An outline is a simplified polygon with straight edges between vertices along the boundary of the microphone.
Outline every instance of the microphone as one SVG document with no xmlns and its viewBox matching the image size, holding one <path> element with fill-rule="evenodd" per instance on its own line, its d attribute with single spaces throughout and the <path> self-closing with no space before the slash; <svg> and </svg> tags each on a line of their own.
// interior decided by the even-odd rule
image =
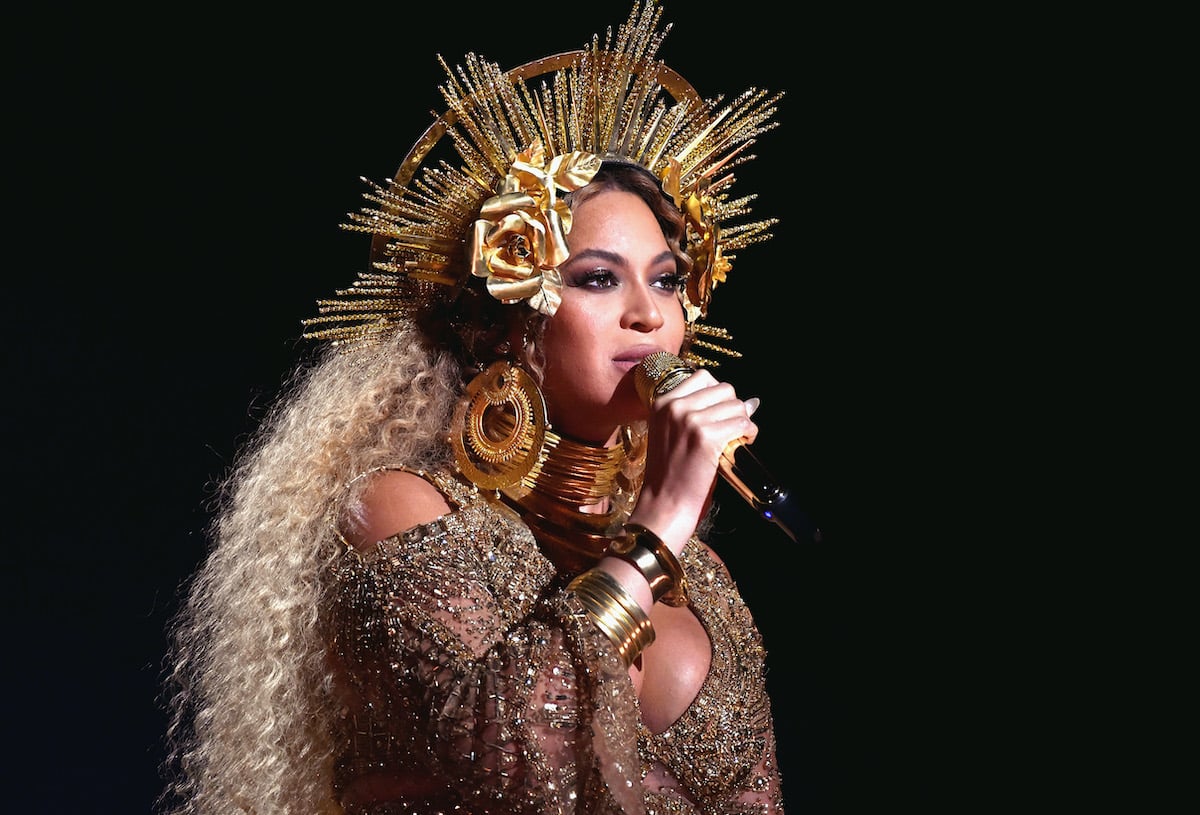
<svg viewBox="0 0 1200 815">
<path fill-rule="evenodd" d="M 722 453 L 719 463 L 719 473 L 763 518 L 779 526 L 793 541 L 808 543 L 821 542 L 821 533 L 808 516 L 795 504 L 789 491 L 776 483 L 742 439 L 730 443 Z M 635 386 L 642 399 L 648 406 L 653 404 L 655 398 L 674 389 L 693 373 L 694 369 L 680 358 L 667 352 L 656 352 L 645 357 L 635 369 Z"/>
</svg>

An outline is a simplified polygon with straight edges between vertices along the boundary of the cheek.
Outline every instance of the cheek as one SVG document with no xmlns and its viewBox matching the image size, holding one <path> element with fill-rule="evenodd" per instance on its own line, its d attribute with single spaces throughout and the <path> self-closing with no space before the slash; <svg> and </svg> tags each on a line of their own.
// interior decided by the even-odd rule
<svg viewBox="0 0 1200 815">
<path fill-rule="evenodd" d="M 546 354 L 548 360 L 571 361 L 579 362 L 589 350 L 594 349 L 603 329 L 604 321 L 602 316 L 579 308 L 565 300 L 547 326 L 545 336 L 547 345 Z"/>
<path fill-rule="evenodd" d="M 578 315 L 560 306 L 559 312 L 550 320 L 544 335 L 544 348 L 547 384 L 560 384 L 564 379 L 569 380 L 585 361 L 589 345 L 594 345 L 589 340 L 592 336 L 586 325 L 581 322 Z"/>
</svg>

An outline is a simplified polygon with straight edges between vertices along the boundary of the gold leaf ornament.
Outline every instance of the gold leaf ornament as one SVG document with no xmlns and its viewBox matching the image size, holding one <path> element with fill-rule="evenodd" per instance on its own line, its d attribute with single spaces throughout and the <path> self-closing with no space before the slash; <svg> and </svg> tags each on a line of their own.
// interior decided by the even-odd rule
<svg viewBox="0 0 1200 815">
<path fill-rule="evenodd" d="M 719 283 L 724 282 L 731 265 L 721 252 L 719 225 L 709 198 L 707 186 L 702 179 L 686 190 L 681 189 L 681 174 L 679 161 L 671 156 L 661 173 L 660 178 L 663 188 L 683 215 L 686 227 L 686 244 L 684 248 L 693 261 L 694 267 L 687 281 L 685 307 L 689 323 L 706 315 L 713 291 Z"/>
<path fill-rule="evenodd" d="M 571 224 L 571 212 L 559 193 L 574 191 L 588 184 L 600 167 L 600 157 L 581 151 L 554 156 L 547 161 L 542 143 L 538 141 L 517 156 L 502 183 L 499 193 L 484 202 L 474 226 L 471 259 L 471 273 L 485 279 L 490 295 L 506 304 L 526 300 L 531 307 L 548 316 L 553 316 L 561 302 L 562 280 L 556 268 L 568 258 L 566 239 Z"/>
</svg>

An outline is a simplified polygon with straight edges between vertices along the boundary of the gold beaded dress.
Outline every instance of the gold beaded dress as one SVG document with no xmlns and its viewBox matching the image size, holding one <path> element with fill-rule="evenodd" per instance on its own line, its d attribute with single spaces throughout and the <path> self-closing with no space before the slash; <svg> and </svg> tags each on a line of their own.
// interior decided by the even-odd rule
<svg viewBox="0 0 1200 815">
<path fill-rule="evenodd" d="M 680 559 L 688 579 L 691 607 L 713 644 L 711 666 L 698 694 L 682 716 L 661 733 L 651 733 L 640 720 L 637 695 L 621 657 L 567 586 L 573 575 L 556 569 L 519 515 L 492 495 L 449 473 L 422 474 L 442 491 L 452 508 L 448 514 L 360 551 L 349 547 L 334 564 L 331 643 L 342 699 L 334 784 L 347 815 L 618 813 L 625 815 L 783 815 L 771 709 L 764 685 L 764 651 L 759 631 L 726 568 L 697 540 L 690 541 Z"/>
</svg>

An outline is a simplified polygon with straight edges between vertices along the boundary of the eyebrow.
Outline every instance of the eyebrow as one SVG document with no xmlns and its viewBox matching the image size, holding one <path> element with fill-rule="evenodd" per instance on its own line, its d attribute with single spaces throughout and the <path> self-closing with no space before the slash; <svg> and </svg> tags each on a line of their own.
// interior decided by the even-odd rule
<svg viewBox="0 0 1200 815">
<path fill-rule="evenodd" d="M 573 265 L 574 262 L 589 259 L 598 259 L 609 263 L 625 265 L 625 257 L 613 251 L 600 248 L 589 248 L 577 254 L 572 254 L 567 260 L 566 265 Z M 665 249 L 658 255 L 651 259 L 650 265 L 654 265 L 675 260 L 673 252 L 669 249 Z"/>
</svg>

